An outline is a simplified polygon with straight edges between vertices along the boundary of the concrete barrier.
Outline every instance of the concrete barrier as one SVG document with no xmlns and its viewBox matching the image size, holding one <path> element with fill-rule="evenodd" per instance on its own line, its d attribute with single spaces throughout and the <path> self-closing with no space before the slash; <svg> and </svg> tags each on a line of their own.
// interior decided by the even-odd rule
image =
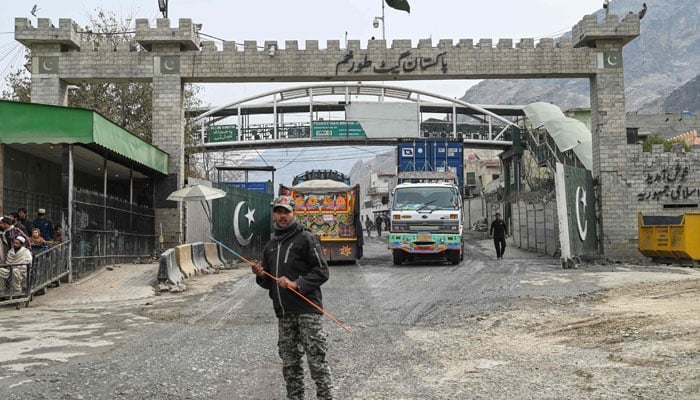
<svg viewBox="0 0 700 400">
<path fill-rule="evenodd" d="M 183 245 L 179 245 L 174 248 L 176 256 L 177 264 L 184 277 L 188 278 L 194 275 L 197 271 L 192 259 L 192 246 L 189 244 L 185 244 Z"/>
<path fill-rule="evenodd" d="M 176 257 L 175 250 L 171 248 L 162 253 L 159 260 L 159 266 L 157 278 L 158 282 L 170 285 L 179 285 L 184 283 L 185 278 L 178 266 Z"/>
<path fill-rule="evenodd" d="M 224 268 L 224 263 L 219 257 L 217 248 L 217 244 L 213 243 L 204 243 L 205 255 L 206 259 L 211 266 L 216 269 Z"/>
<path fill-rule="evenodd" d="M 218 252 L 218 256 L 224 265 L 226 265 L 230 262 L 229 261 L 226 256 L 227 252 L 229 254 L 231 253 L 222 246 L 220 245 L 217 245 Z"/>
<path fill-rule="evenodd" d="M 204 244 L 203 242 L 199 242 L 191 245 L 192 253 L 192 257 L 193 263 L 198 272 L 204 274 L 209 274 L 214 273 L 214 269 L 211 266 L 206 259 Z"/>
</svg>

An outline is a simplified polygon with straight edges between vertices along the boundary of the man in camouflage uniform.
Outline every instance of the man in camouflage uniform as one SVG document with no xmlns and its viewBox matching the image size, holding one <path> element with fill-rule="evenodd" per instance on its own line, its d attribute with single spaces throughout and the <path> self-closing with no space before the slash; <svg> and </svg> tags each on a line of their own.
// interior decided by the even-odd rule
<svg viewBox="0 0 700 400">
<path fill-rule="evenodd" d="M 265 245 L 262 261 L 253 265 L 252 269 L 256 276 L 256 282 L 262 287 L 268 289 L 278 321 L 278 351 L 283 363 L 283 375 L 285 379 L 288 399 L 304 400 L 304 375 L 302 356 L 306 353 L 311 376 L 317 387 L 317 399 L 328 400 L 332 399 L 332 383 L 330 369 L 326 358 L 327 348 L 326 335 L 322 327 L 322 313 L 291 290 L 299 292 L 322 309 L 322 296 L 320 286 L 329 278 L 329 270 L 318 240 L 314 235 L 296 222 L 293 198 L 283 196 L 276 199 L 273 205 L 274 237 Z M 275 277 L 277 281 L 268 276 L 265 271 Z"/>
</svg>

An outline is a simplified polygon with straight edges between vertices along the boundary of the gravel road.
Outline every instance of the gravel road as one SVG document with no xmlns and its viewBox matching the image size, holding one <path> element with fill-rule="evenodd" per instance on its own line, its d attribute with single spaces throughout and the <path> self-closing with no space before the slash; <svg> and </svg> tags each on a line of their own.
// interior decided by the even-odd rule
<svg viewBox="0 0 700 400">
<path fill-rule="evenodd" d="M 465 260 L 457 266 L 425 262 L 394 267 L 384 242 L 372 238 L 360 263 L 331 267 L 331 280 L 323 287 L 325 308 L 354 331 L 349 335 L 329 321 L 330 361 L 335 381 L 335 394 L 338 399 L 700 399 L 700 271 L 695 269 L 631 264 L 583 265 L 581 269 L 561 270 L 557 261 L 508 248 L 505 260 L 495 260 L 487 240 L 470 240 Z M 120 301 L 51 302 L 52 291 L 27 309 L 0 308 L 0 399 L 284 399 L 284 391 L 276 345 L 276 321 L 266 292 L 256 286 L 247 267 L 190 279 L 187 292 Z M 313 398 L 313 382 L 307 378 L 308 398 Z"/>
</svg>

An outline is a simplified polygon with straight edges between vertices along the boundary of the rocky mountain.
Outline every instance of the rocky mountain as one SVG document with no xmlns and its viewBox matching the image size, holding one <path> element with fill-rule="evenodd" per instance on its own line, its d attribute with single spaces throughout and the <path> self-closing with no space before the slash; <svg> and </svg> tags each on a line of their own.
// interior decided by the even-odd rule
<svg viewBox="0 0 700 400">
<path fill-rule="evenodd" d="M 697 76 L 700 66 L 700 0 L 647 0 L 648 10 L 641 22 L 641 35 L 623 49 L 626 91 L 626 110 L 647 113 L 698 109 L 697 87 Z M 461 100 L 479 104 L 525 104 L 538 101 L 545 101 L 553 103 L 564 109 L 590 106 L 588 79 L 534 79 L 530 80 L 485 80 L 469 89 Z M 627 13 L 640 11 L 642 0 L 615 0 L 610 2 L 611 12 L 622 18 Z M 605 15 L 602 9 L 597 14 L 600 20 Z M 688 83 L 685 89 L 679 89 Z"/>
<path fill-rule="evenodd" d="M 672 92 L 665 100 L 662 106 L 662 110 L 669 112 L 680 113 L 689 111 L 693 114 L 700 114 L 700 74 L 684 85 Z"/>
</svg>

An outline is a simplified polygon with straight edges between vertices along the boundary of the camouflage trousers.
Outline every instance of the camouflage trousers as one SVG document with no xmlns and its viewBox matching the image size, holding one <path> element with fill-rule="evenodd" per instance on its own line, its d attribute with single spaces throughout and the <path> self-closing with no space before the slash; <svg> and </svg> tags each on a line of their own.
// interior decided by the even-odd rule
<svg viewBox="0 0 700 400">
<path fill-rule="evenodd" d="M 302 359 L 304 353 L 306 353 L 311 377 L 315 381 L 317 389 L 317 400 L 332 400 L 332 383 L 330 369 L 326 359 L 327 347 L 326 334 L 322 328 L 322 314 L 300 314 L 298 315 L 288 315 L 278 319 L 279 338 L 278 345 L 279 355 L 283 363 L 283 375 L 285 379 L 288 399 L 304 400 L 304 373 Z"/>
</svg>

